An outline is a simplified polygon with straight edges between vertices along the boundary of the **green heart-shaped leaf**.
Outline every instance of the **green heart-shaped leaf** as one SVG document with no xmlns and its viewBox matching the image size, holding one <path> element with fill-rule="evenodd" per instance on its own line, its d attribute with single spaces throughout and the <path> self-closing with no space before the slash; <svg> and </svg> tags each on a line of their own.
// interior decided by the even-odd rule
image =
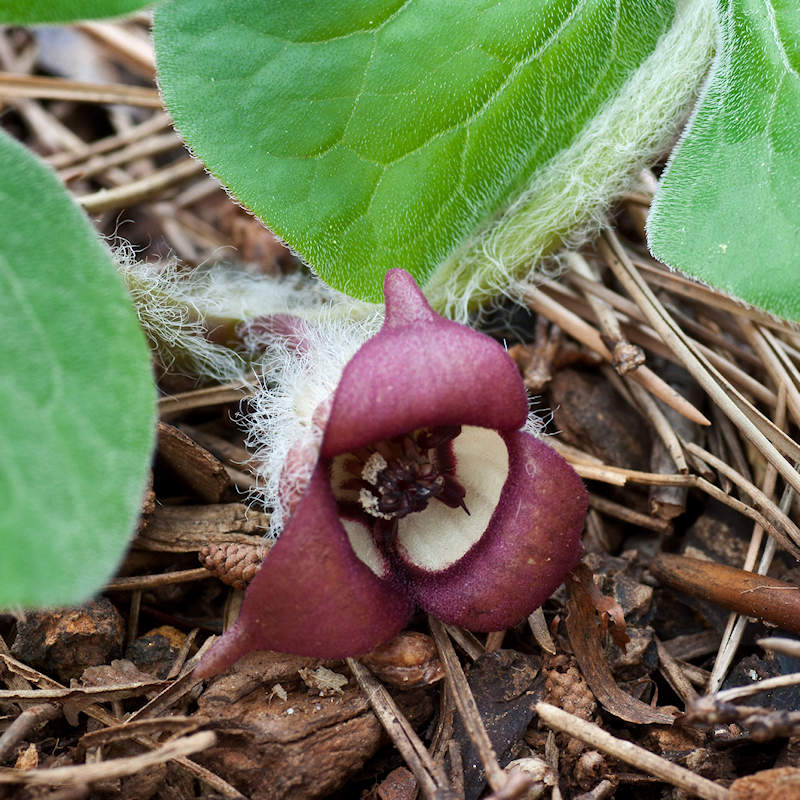
<svg viewBox="0 0 800 800">
<path fill-rule="evenodd" d="M 653 254 L 666 263 L 777 314 L 800 321 L 800 95 L 800 9 L 794 0 L 766 3 L 757 0 L 733 0 L 721 3 L 722 37 L 714 71 L 696 115 L 666 171 L 649 219 L 649 241 Z"/>
<path fill-rule="evenodd" d="M 0 332 L 3 365 L 0 398 L 0 607 L 73 604 L 101 588 L 122 556 L 135 525 L 148 474 L 154 427 L 155 397 L 148 347 L 109 253 L 54 174 L 6 134 L 0 133 Z"/>
<path fill-rule="evenodd" d="M 151 4 L 152 0 L 69 0 L 0 0 L 0 23 L 24 25 L 42 23 L 53 23 L 121 16 Z"/>
<path fill-rule="evenodd" d="M 618 92 L 672 22 L 675 4 L 670 0 L 473 0 L 302 0 L 274 0 L 260 4 L 247 0 L 172 0 L 156 10 L 155 35 L 160 82 L 168 108 L 193 151 L 230 187 L 235 196 L 262 218 L 334 286 L 363 299 L 379 300 L 383 273 L 392 266 L 408 268 L 421 283 L 469 236 L 517 193 L 535 170 L 569 145 L 603 105 Z"/>
</svg>

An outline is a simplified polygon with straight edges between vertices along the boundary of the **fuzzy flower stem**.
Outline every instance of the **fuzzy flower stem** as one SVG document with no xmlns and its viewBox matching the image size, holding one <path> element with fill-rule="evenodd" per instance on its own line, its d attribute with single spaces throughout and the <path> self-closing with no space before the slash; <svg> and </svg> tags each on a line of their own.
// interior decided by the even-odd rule
<svg viewBox="0 0 800 800">
<path fill-rule="evenodd" d="M 500 295 L 516 295 L 513 286 L 562 245 L 575 244 L 603 225 L 603 214 L 613 199 L 627 189 L 633 176 L 664 153 L 674 141 L 697 96 L 712 59 L 716 38 L 716 16 L 713 3 L 708 0 L 681 0 L 671 29 L 663 35 L 654 51 L 615 98 L 588 123 L 575 142 L 531 176 L 529 184 L 509 206 L 474 235 L 436 269 L 423 288 L 433 307 L 448 318 L 466 322 L 471 312 Z"/>
</svg>

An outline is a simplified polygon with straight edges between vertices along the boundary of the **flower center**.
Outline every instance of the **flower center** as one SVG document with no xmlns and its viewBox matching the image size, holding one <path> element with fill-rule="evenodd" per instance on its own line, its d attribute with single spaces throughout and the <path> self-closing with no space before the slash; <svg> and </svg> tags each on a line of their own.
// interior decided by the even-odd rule
<svg viewBox="0 0 800 800">
<path fill-rule="evenodd" d="M 455 465 L 452 457 L 450 443 L 461 431 L 460 427 L 440 427 L 418 431 L 389 440 L 379 442 L 369 448 L 358 475 L 360 479 L 359 502 L 364 511 L 377 519 L 396 520 L 425 509 L 431 499 L 435 498 L 451 508 L 461 507 L 468 513 L 464 500 L 465 490 L 454 476 Z"/>
</svg>

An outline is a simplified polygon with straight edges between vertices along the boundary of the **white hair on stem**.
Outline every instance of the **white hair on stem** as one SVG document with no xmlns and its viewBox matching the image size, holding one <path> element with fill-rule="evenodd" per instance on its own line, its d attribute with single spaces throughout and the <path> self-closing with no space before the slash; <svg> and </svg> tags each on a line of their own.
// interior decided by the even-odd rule
<svg viewBox="0 0 800 800">
<path fill-rule="evenodd" d="M 251 366 L 250 360 L 260 354 L 257 342 L 243 342 L 240 351 L 213 340 L 215 333 L 234 336 L 239 325 L 257 317 L 278 314 L 291 314 L 304 317 L 318 315 L 324 307 L 340 303 L 342 296 L 319 281 L 302 275 L 277 278 L 249 273 L 243 267 L 221 264 L 193 269 L 184 268 L 174 259 L 155 262 L 137 261 L 132 245 L 122 244 L 113 248 L 115 262 L 133 301 L 140 323 L 165 369 L 205 381 L 221 382 L 242 378 Z M 368 313 L 366 305 L 352 302 L 353 307 L 363 306 L 362 314 Z"/>
<path fill-rule="evenodd" d="M 706 0 L 681 0 L 673 24 L 621 91 L 588 123 L 574 143 L 535 172 L 525 188 L 510 205 L 474 235 L 435 270 L 423 289 L 437 311 L 457 321 L 465 321 L 481 306 L 501 295 L 518 298 L 520 282 L 533 278 L 553 252 L 563 246 L 575 247 L 604 225 L 604 213 L 613 200 L 629 188 L 633 177 L 646 165 L 653 163 L 674 141 L 697 98 L 703 78 L 711 62 L 715 43 L 716 15 L 713 3 Z"/>
<path fill-rule="evenodd" d="M 314 420 L 314 413 L 322 404 L 329 402 L 339 383 L 344 367 L 366 341 L 377 333 L 383 321 L 383 308 L 372 306 L 370 313 L 365 314 L 365 304 L 343 297 L 337 305 L 321 308 L 315 319 L 307 322 L 305 347 L 297 349 L 284 337 L 267 335 L 259 341 L 257 333 L 250 337 L 250 346 L 263 348 L 264 353 L 260 361 L 260 387 L 249 403 L 250 410 L 244 422 L 247 430 L 246 446 L 254 452 L 252 468 L 259 484 L 251 498 L 271 509 L 270 536 L 277 536 L 283 528 L 286 515 L 281 496 L 282 489 L 287 483 L 301 487 L 306 485 L 315 466 L 323 432 L 319 419 Z M 307 455 L 301 459 L 289 459 L 289 449 L 297 449 Z"/>
</svg>

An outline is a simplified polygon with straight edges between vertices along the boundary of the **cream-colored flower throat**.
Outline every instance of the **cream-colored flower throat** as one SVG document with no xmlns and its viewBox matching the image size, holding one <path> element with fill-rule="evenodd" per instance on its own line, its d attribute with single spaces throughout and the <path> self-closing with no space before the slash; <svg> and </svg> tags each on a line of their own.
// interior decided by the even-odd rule
<svg viewBox="0 0 800 800">
<path fill-rule="evenodd" d="M 390 545 L 409 563 L 431 572 L 441 571 L 459 560 L 485 533 L 499 501 L 509 470 L 508 450 L 502 437 L 494 430 L 470 426 L 417 431 L 400 439 L 379 443 L 371 453 L 347 454 L 334 459 L 331 470 L 332 486 L 339 505 L 342 521 L 356 555 L 378 575 L 384 575 L 388 569 L 385 553 Z"/>
</svg>

